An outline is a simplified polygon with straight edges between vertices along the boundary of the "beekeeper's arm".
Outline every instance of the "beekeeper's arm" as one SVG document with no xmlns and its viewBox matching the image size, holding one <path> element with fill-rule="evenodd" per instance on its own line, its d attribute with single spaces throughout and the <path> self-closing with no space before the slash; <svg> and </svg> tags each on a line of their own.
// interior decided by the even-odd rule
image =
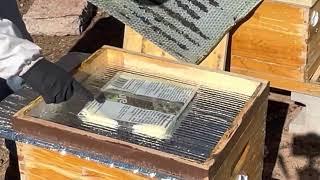
<svg viewBox="0 0 320 180">
<path fill-rule="evenodd" d="M 41 49 L 31 41 L 23 23 L 22 19 L 17 7 L 16 1 L 12 0 L 0 0 L 0 92 L 1 100 L 18 89 L 19 84 L 19 80 L 23 80 L 35 90 L 39 92 L 47 103 L 59 103 L 68 100 L 76 92 L 92 100 L 92 95 L 76 81 L 72 77 L 72 76 L 56 65 L 46 60 L 41 54 Z"/>
</svg>

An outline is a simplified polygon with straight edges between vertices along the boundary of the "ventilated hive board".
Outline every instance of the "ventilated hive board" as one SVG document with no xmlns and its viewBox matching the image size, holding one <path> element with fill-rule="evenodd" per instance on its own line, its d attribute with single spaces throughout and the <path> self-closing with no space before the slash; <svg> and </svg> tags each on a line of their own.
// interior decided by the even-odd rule
<svg viewBox="0 0 320 180">
<path fill-rule="evenodd" d="M 198 86 L 199 88 L 194 98 L 180 117 L 180 124 L 170 139 L 162 140 L 136 134 L 120 129 L 114 129 L 80 121 L 76 115 L 86 102 L 75 96 L 71 101 L 60 105 L 45 105 L 42 99 L 38 99 L 16 114 L 13 122 L 15 129 L 24 133 L 78 148 L 84 151 L 94 151 L 108 156 L 115 160 L 129 163 L 180 177 L 197 179 L 215 176 L 219 176 L 218 170 L 224 161 L 234 164 L 228 168 L 238 169 L 234 160 L 227 160 L 229 156 L 238 156 L 241 160 L 241 153 L 246 152 L 243 148 L 251 141 L 246 138 L 236 152 L 230 153 L 234 146 L 240 143 L 245 130 L 250 126 L 255 126 L 248 135 L 255 133 L 264 134 L 264 124 L 268 91 L 267 83 L 252 79 L 248 79 L 225 73 L 209 71 L 192 66 L 168 61 L 109 47 L 104 47 L 83 64 L 76 75 L 83 78 L 83 84 L 89 88 L 92 92 L 96 92 L 118 72 L 134 73 L 143 76 L 157 78 Z M 263 136 L 258 136 L 262 138 L 257 143 L 263 147 Z"/>
<path fill-rule="evenodd" d="M 200 63 L 220 41 L 229 29 L 237 22 L 246 16 L 261 0 L 129 0 L 91 0 L 92 3 L 99 7 L 108 11 L 108 13 L 125 23 L 166 51 L 180 60 L 192 63 Z"/>
</svg>

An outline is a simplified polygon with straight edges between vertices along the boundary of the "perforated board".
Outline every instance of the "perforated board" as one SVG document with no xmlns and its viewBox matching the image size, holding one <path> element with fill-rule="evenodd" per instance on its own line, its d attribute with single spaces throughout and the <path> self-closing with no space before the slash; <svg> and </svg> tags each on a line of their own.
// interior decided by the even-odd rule
<svg viewBox="0 0 320 180">
<path fill-rule="evenodd" d="M 113 16 L 130 26 L 145 37 L 178 59 L 190 63 L 199 64 L 211 51 L 219 42 L 230 28 L 249 13 L 261 0 L 89 0 L 94 4 L 103 9 Z"/>
</svg>

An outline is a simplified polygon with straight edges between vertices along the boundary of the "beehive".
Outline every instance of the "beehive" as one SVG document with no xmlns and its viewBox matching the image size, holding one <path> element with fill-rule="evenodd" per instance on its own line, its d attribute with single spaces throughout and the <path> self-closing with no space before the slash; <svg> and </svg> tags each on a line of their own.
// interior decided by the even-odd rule
<svg viewBox="0 0 320 180">
<path fill-rule="evenodd" d="M 230 61 L 231 71 L 249 76 L 265 79 L 270 81 L 272 87 L 313 95 L 320 96 L 319 75 L 320 77 L 319 58 L 320 54 L 318 53 L 319 45 L 319 15 L 320 3 L 316 0 L 305 0 L 301 1 L 291 0 L 265 0 L 245 19 L 240 23 L 235 26 L 229 36 L 231 49 L 228 49 L 231 59 L 225 60 L 226 45 L 228 45 L 228 39 L 226 38 L 211 52 L 201 66 L 211 67 L 215 69 L 224 69 L 225 61 Z M 130 50 L 172 59 L 175 59 L 164 51 L 130 28 L 126 27 L 124 42 L 124 48 Z"/>
<path fill-rule="evenodd" d="M 142 136 L 136 136 L 127 132 L 122 132 L 90 125 L 77 121 L 72 115 L 68 116 L 50 116 L 50 113 L 58 113 L 58 111 L 49 111 L 51 105 L 45 105 L 40 97 L 15 115 L 13 121 L 14 128 L 20 132 L 53 142 L 79 149 L 85 152 L 93 152 L 101 154 L 111 159 L 149 169 L 157 173 L 164 173 L 169 176 L 187 179 L 233 179 L 241 174 L 246 175 L 251 179 L 260 179 L 262 174 L 265 124 L 268 90 L 268 82 L 227 73 L 211 71 L 191 65 L 176 63 L 168 60 L 105 46 L 89 58 L 78 70 L 76 76 L 83 79 L 83 84 L 94 92 L 96 90 L 89 85 L 93 82 L 89 80 L 107 81 L 116 72 L 128 72 L 148 76 L 155 76 L 170 80 L 199 85 L 200 88 L 190 105 L 190 109 L 185 111 L 185 115 L 181 116 L 181 123 L 174 133 L 173 137 L 166 142 Z M 55 171 L 55 163 L 48 167 L 38 166 L 39 176 L 46 171 L 43 168 L 52 173 L 52 177 L 62 175 L 67 171 Z M 24 161 L 35 159 L 30 157 L 35 155 L 28 150 L 29 157 L 23 157 Z M 42 116 L 38 114 L 45 109 L 47 115 Z M 81 101 L 77 96 L 70 102 Z M 32 171 L 25 168 L 24 173 Z M 34 173 L 37 167 L 32 167 Z"/>
<path fill-rule="evenodd" d="M 178 60 L 147 39 L 128 26 L 125 27 L 124 40 L 123 47 L 124 49 L 137 52 L 165 58 L 171 60 L 178 61 Z M 229 38 L 229 34 L 226 34 L 222 40 L 219 43 L 212 51 L 199 65 L 199 66 L 206 67 L 212 69 L 217 69 L 224 70 L 225 68 L 227 55 L 227 51 Z"/>
<path fill-rule="evenodd" d="M 319 76 L 320 55 L 319 50 L 319 39 L 320 35 L 319 30 L 319 16 L 320 2 L 315 0 L 311 1 L 277 0 L 278 1 L 265 0 L 250 17 L 239 26 L 232 35 L 231 48 L 231 71 L 255 77 L 266 79 L 270 81 L 273 87 L 315 95 L 320 95 L 320 89 L 317 81 Z"/>
</svg>

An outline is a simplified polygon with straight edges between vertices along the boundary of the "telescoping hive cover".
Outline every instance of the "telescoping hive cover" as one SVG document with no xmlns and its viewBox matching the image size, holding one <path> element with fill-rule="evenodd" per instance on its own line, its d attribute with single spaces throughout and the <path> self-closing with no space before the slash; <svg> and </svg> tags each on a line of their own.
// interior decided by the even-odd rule
<svg viewBox="0 0 320 180">
<path fill-rule="evenodd" d="M 178 59 L 191 63 L 199 64 L 219 42 L 230 28 L 238 21 L 247 15 L 261 0 L 89 0 L 95 5 L 105 10 L 110 14 L 128 25 L 160 47 Z"/>
</svg>

